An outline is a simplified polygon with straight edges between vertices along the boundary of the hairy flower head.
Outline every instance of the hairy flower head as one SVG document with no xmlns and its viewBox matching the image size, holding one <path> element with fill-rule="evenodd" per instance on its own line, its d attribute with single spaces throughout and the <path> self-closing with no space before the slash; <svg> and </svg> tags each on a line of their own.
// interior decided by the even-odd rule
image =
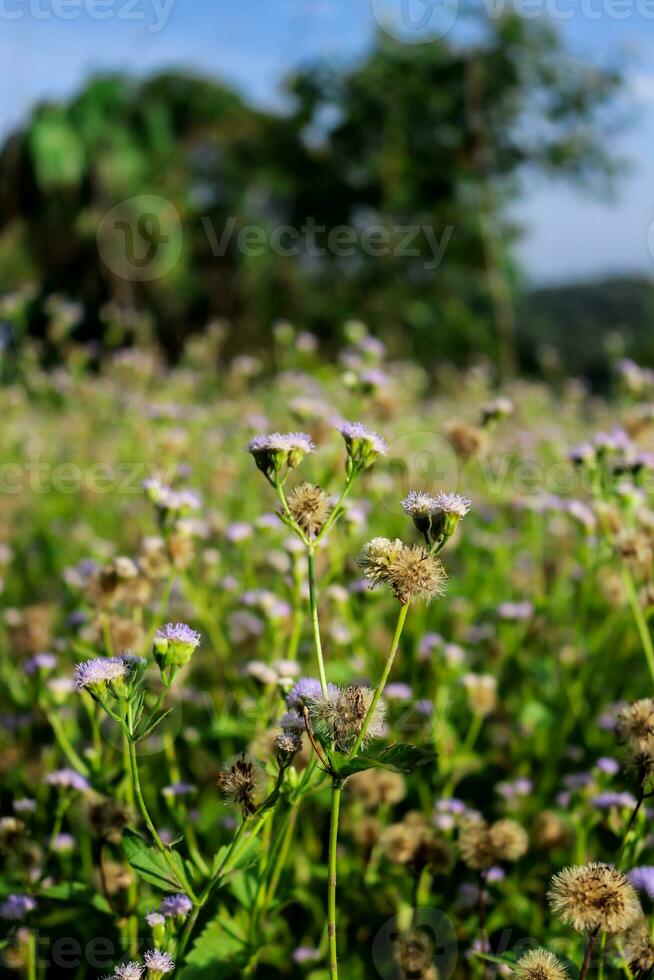
<svg viewBox="0 0 654 980">
<path fill-rule="evenodd" d="M 623 931 L 633 924 L 641 913 L 641 908 L 635 891 L 626 875 L 608 864 L 596 862 L 581 866 L 568 867 L 553 877 L 549 892 L 549 899 L 553 912 L 566 924 L 581 932 L 590 932 L 598 928 L 605 930 L 609 934 Z"/>
<path fill-rule="evenodd" d="M 383 583 L 388 584 L 397 598 L 405 604 L 411 601 L 422 600 L 430 601 L 444 593 L 446 574 L 441 562 L 420 545 L 407 546 L 398 539 L 392 540 L 378 536 L 369 542 L 363 548 L 359 563 L 365 577 L 373 588 Z"/>
<path fill-rule="evenodd" d="M 88 690 L 96 699 L 104 696 L 108 689 L 115 695 L 125 696 L 127 689 L 125 684 L 129 671 L 128 665 L 120 656 L 110 658 L 96 658 L 77 664 L 73 677 L 73 685 L 78 690 Z"/>
<path fill-rule="evenodd" d="M 160 980 L 165 975 L 172 972 L 175 968 L 175 963 L 171 955 L 158 949 L 154 949 L 145 952 L 143 956 L 145 964 L 148 970 L 148 980 Z"/>
<path fill-rule="evenodd" d="M 0 917 L 10 920 L 20 920 L 36 908 L 36 902 L 31 896 L 23 894 L 10 894 L 0 905 Z"/>
<path fill-rule="evenodd" d="M 292 517 L 307 535 L 312 539 L 322 529 L 331 509 L 329 497 L 321 487 L 307 483 L 300 483 L 288 496 L 287 501 Z"/>
<path fill-rule="evenodd" d="M 156 631 L 153 641 L 154 654 L 158 664 L 162 670 L 167 667 L 180 667 L 187 664 L 201 640 L 201 635 L 186 624 L 177 622 L 167 624 Z"/>
<path fill-rule="evenodd" d="M 514 969 L 513 974 L 515 980 L 567 980 L 568 975 L 566 969 L 552 953 L 544 949 L 536 949 L 528 952 L 519 959 Z"/>
<path fill-rule="evenodd" d="M 311 437 L 303 433 L 288 433 L 284 434 L 276 432 L 271 434 L 255 436 L 248 444 L 247 450 L 252 456 L 257 466 L 272 483 L 276 479 L 283 479 L 290 468 L 296 467 L 301 462 L 305 455 L 314 451 L 315 447 Z"/>
<path fill-rule="evenodd" d="M 448 493 L 440 492 L 434 496 L 420 491 L 410 491 L 406 498 L 401 502 L 404 510 L 412 519 L 417 530 L 432 542 L 442 541 L 450 536 L 456 528 L 459 522 L 469 511 L 471 504 L 470 500 L 455 493 Z"/>
<path fill-rule="evenodd" d="M 218 777 L 217 783 L 226 802 L 233 803 L 241 807 L 244 816 L 251 816 L 256 810 L 256 804 L 255 799 L 261 786 L 264 775 L 260 764 L 247 755 L 242 754 L 226 764 Z"/>
<path fill-rule="evenodd" d="M 384 456 L 387 452 L 387 447 L 384 439 L 359 422 L 343 421 L 337 427 L 344 439 L 347 453 L 347 473 L 354 473 L 372 466 L 379 456 Z"/>
<path fill-rule="evenodd" d="M 356 686 L 341 688 L 330 685 L 326 698 L 320 698 L 311 702 L 308 708 L 309 715 L 317 735 L 324 741 L 331 743 L 339 752 L 347 752 L 354 744 L 362 729 L 364 720 L 371 705 L 375 692 L 368 687 Z M 364 744 L 384 734 L 385 704 L 380 700 L 376 706 L 367 729 Z"/>
</svg>

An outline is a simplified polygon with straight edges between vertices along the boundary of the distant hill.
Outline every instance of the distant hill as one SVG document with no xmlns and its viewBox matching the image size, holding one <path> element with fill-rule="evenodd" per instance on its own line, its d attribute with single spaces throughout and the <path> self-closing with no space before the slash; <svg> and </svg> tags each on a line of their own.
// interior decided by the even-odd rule
<svg viewBox="0 0 654 980">
<path fill-rule="evenodd" d="M 631 357 L 639 363 L 654 366 L 654 281 L 643 277 L 622 277 L 600 281 L 542 288 L 528 293 L 518 304 L 518 346 L 522 365 L 526 370 L 540 372 L 543 366 L 543 352 L 553 348 L 557 351 L 563 370 L 568 374 L 587 376 L 595 385 L 602 386 L 608 378 L 610 361 L 618 354 Z"/>
</svg>

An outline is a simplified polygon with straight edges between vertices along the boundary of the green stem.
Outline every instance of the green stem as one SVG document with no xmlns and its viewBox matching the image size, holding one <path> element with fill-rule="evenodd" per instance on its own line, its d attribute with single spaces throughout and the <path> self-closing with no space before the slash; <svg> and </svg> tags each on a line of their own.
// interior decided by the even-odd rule
<svg viewBox="0 0 654 980">
<path fill-rule="evenodd" d="M 363 722 L 361 730 L 354 745 L 349 754 L 350 759 L 358 752 L 365 738 L 376 708 L 381 697 L 391 671 L 397 651 L 409 608 L 409 602 L 401 605 L 391 648 L 386 661 L 383 673 Z"/>
<path fill-rule="evenodd" d="M 641 641 L 652 680 L 654 682 L 654 646 L 650 632 L 642 611 L 631 571 L 627 568 L 623 566 L 623 579 L 627 592 L 632 612 Z"/>
<path fill-rule="evenodd" d="M 335 780 L 332 786 L 330 832 L 328 866 L 328 935 L 330 980 L 338 980 L 336 920 L 337 854 L 338 830 L 342 784 Z"/>
<path fill-rule="evenodd" d="M 186 893 L 193 903 L 197 905 L 197 899 L 184 873 L 180 873 L 180 869 L 174 862 L 169 851 L 163 843 L 151 819 L 142 793 L 138 771 L 138 766 L 136 752 L 136 746 L 132 739 L 129 739 L 129 753 L 132 775 L 132 780 L 139 808 L 145 822 L 157 848 L 172 871 L 174 879 L 179 880 Z"/>
<path fill-rule="evenodd" d="M 44 707 L 43 709 L 52 728 L 57 742 L 68 760 L 76 771 L 87 778 L 89 774 L 89 769 L 74 749 L 57 714 Z"/>
<path fill-rule="evenodd" d="M 348 476 L 343 490 L 331 513 L 317 537 L 316 541 L 322 540 L 329 532 L 334 523 L 339 519 L 342 513 L 342 506 L 350 492 L 353 485 L 356 474 L 353 473 Z"/>
<path fill-rule="evenodd" d="M 311 616 L 314 644 L 317 660 L 322 693 L 323 697 L 327 698 L 327 682 L 324 665 L 319 622 L 318 615 L 316 581 L 315 576 L 315 558 L 313 545 L 308 547 L 308 569 Z"/>
</svg>

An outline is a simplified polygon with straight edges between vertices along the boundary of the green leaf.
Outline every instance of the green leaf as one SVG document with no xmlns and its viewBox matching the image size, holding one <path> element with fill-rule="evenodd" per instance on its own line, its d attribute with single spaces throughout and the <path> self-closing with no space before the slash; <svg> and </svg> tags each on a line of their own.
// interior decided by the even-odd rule
<svg viewBox="0 0 654 980">
<path fill-rule="evenodd" d="M 246 869 L 256 862 L 258 859 L 261 848 L 261 841 L 258 835 L 245 840 L 237 850 L 237 857 L 228 862 L 227 872 L 221 876 L 221 880 L 234 872 Z M 221 865 L 229 850 L 229 845 L 225 845 L 218 850 L 214 857 L 212 868 L 212 873 L 215 873 Z"/>
<path fill-rule="evenodd" d="M 359 772 L 372 768 L 384 769 L 406 774 L 421 766 L 434 764 L 438 754 L 430 749 L 419 748 L 406 743 L 397 743 L 380 749 L 374 749 L 361 753 L 350 760 L 333 757 L 331 763 L 338 776 L 345 778 Z"/>
<path fill-rule="evenodd" d="M 35 121 L 29 135 L 29 142 L 37 181 L 40 187 L 47 188 L 78 185 L 81 181 L 85 166 L 85 157 L 84 148 L 74 128 L 64 114 L 56 110 L 46 108 Z"/>
<path fill-rule="evenodd" d="M 81 882 L 67 882 L 49 886 L 41 890 L 40 895 L 46 898 L 73 903 L 87 904 L 102 912 L 112 915 L 112 910 L 103 895 Z"/>
<path fill-rule="evenodd" d="M 183 890 L 179 877 L 175 876 L 164 856 L 157 850 L 149 845 L 136 833 L 127 830 L 123 838 L 123 851 L 128 862 L 141 878 L 162 890 L 175 892 Z M 183 861 L 178 853 L 170 850 L 172 861 L 184 877 Z"/>
<path fill-rule="evenodd" d="M 237 919 L 232 917 L 222 908 L 215 919 L 210 922 L 198 938 L 186 959 L 186 965 L 179 975 L 179 980 L 226 980 L 233 977 L 240 977 L 253 952 L 253 948 L 247 942 L 247 923 L 241 924 Z"/>
</svg>

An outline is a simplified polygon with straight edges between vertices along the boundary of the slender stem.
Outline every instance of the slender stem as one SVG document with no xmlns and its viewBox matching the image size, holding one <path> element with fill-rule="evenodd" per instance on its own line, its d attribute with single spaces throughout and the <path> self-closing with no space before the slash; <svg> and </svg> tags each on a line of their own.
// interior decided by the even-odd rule
<svg viewBox="0 0 654 980">
<path fill-rule="evenodd" d="M 332 785 L 331 810 L 328 867 L 328 935 L 330 980 L 338 980 L 336 921 L 337 854 L 338 830 L 342 784 L 335 780 Z"/>
<path fill-rule="evenodd" d="M 77 772 L 86 777 L 89 775 L 89 769 L 80 757 L 73 747 L 60 719 L 54 711 L 50 711 L 47 707 L 44 707 L 44 711 L 53 730 L 57 743 L 70 763 Z"/>
<path fill-rule="evenodd" d="M 632 812 L 620 847 L 618 853 L 616 861 L 616 865 L 619 869 L 622 863 L 627 845 L 636 821 L 637 817 L 645 798 L 643 786 L 641 784 L 635 806 Z"/>
<path fill-rule="evenodd" d="M 329 532 L 334 523 L 339 519 L 342 513 L 342 506 L 350 492 L 353 485 L 356 474 L 351 472 L 348 476 L 343 490 L 331 513 L 317 537 L 316 541 L 323 539 Z"/>
<path fill-rule="evenodd" d="M 594 948 L 597 938 L 599 930 L 599 926 L 590 934 L 581 969 L 579 975 L 579 980 L 585 980 L 591 961 Z"/>
<path fill-rule="evenodd" d="M 151 819 L 142 793 L 138 771 L 135 743 L 129 738 L 129 752 L 132 774 L 132 779 L 138 805 L 145 822 L 157 848 L 166 861 L 173 873 L 174 878 L 180 881 L 189 898 L 196 904 L 197 899 L 185 875 L 174 862 L 168 850 L 161 839 Z"/>
<path fill-rule="evenodd" d="M 27 949 L 26 980 L 36 980 L 37 975 L 36 954 L 36 932 L 33 930 L 29 930 L 27 942 Z"/>
<path fill-rule="evenodd" d="M 654 681 L 654 646 L 649 628 L 643 615 L 635 585 L 631 572 L 627 567 L 623 567 L 623 579 L 627 592 L 632 612 L 641 641 L 652 680 Z"/>
<path fill-rule="evenodd" d="M 362 728 L 352 749 L 349 754 L 351 758 L 358 752 L 365 738 L 376 708 L 381 697 L 391 671 L 397 651 L 409 608 L 409 603 L 403 603 L 400 608 L 392 644 L 385 665 L 383 673 L 363 722 Z"/>
<path fill-rule="evenodd" d="M 311 616 L 314 644 L 317 660 L 322 693 L 323 697 L 327 698 L 327 682 L 324 665 L 319 622 L 318 615 L 316 581 L 315 574 L 315 558 L 313 546 L 309 546 L 307 553 L 308 555 L 308 565 L 309 587 Z"/>
</svg>

